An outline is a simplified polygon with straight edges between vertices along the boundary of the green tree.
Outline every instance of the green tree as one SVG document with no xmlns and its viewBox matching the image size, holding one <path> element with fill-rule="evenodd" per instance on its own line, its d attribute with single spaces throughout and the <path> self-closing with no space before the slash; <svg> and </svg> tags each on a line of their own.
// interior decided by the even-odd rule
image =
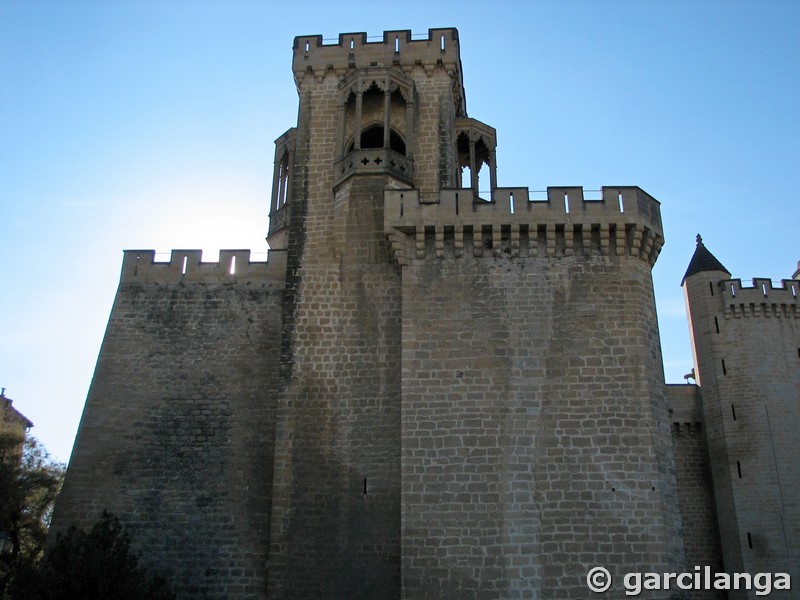
<svg viewBox="0 0 800 600">
<path fill-rule="evenodd" d="M 138 564 L 138 557 L 131 551 L 129 535 L 116 517 L 104 511 L 100 519 L 88 533 L 72 526 L 64 535 L 60 535 L 36 568 L 21 572 L 9 587 L 9 600 L 174 600 L 175 596 L 163 578 L 149 576 Z"/>
<path fill-rule="evenodd" d="M 64 478 L 64 465 L 53 460 L 45 449 L 34 437 L 25 435 L 19 428 L 0 427 L 0 532 L 11 541 L 11 548 L 0 556 L 0 596 L 9 581 L 18 570 L 32 567 L 41 559 L 54 504 Z"/>
</svg>

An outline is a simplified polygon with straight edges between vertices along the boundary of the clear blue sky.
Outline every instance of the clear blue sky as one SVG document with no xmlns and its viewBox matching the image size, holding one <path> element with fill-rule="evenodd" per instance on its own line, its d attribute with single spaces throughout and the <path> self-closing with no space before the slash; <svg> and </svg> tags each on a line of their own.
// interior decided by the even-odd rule
<svg viewBox="0 0 800 600">
<path fill-rule="evenodd" d="M 297 98 L 290 68 L 293 36 L 308 33 L 334 38 L 341 32 L 405 29 L 424 34 L 431 26 L 459 28 L 468 112 L 498 130 L 498 184 L 542 190 L 549 185 L 638 185 L 661 201 L 667 241 L 654 271 L 667 381 L 679 383 L 692 366 L 680 281 L 694 248 L 696 233 L 736 277 L 790 278 L 800 257 L 795 193 L 800 152 L 800 3 L 792 1 L 700 1 L 404 2 L 114 2 L 1 0 L 0 5 L 0 220 L 2 240 L 0 315 L 0 382 L 19 409 L 36 423 L 33 432 L 61 461 L 68 459 L 117 284 L 123 248 L 202 248 L 210 261 L 221 247 L 264 251 L 275 139 L 296 122 Z"/>
</svg>

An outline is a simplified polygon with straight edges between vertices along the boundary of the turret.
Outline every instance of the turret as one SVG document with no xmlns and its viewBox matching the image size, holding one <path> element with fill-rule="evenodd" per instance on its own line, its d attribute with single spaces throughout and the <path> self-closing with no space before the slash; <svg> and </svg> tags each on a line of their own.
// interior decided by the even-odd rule
<svg viewBox="0 0 800 600">
<path fill-rule="evenodd" d="M 776 287 L 769 279 L 755 278 L 752 286 L 743 286 L 707 249 L 698 234 L 697 246 L 682 283 L 686 300 L 697 381 L 702 391 L 703 409 L 724 564 L 727 572 L 785 572 L 797 580 L 800 561 L 800 507 L 795 500 L 800 492 L 800 466 L 797 460 L 800 432 L 800 281 L 784 280 Z M 730 591 L 730 598 L 752 598 L 754 592 Z"/>
</svg>

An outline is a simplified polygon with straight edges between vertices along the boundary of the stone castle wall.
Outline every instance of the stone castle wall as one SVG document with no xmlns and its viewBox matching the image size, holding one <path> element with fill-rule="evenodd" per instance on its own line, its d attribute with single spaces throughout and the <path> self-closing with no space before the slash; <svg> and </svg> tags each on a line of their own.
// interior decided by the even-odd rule
<svg viewBox="0 0 800 600">
<path fill-rule="evenodd" d="M 413 260 L 403 270 L 403 590 L 406 598 L 574 598 L 586 594 L 585 573 L 599 563 L 620 574 L 633 570 L 670 570 L 684 564 L 677 512 L 669 508 L 677 500 L 649 268 L 638 256 L 511 258 L 507 255 L 475 257 L 469 235 L 461 258 L 445 237 L 443 260 L 435 257 L 435 236 L 427 235 L 425 258 Z"/>
<path fill-rule="evenodd" d="M 126 251 L 120 284 L 53 528 L 89 527 L 105 507 L 122 517 L 149 566 L 165 571 L 182 598 L 336 598 L 405 599 L 526 598 L 540 600 L 586 597 L 588 569 L 602 564 L 615 576 L 617 594 L 625 572 L 673 572 L 720 563 L 707 454 L 711 455 L 718 514 L 768 507 L 752 524 L 734 519 L 722 531 L 723 544 L 740 543 L 746 526 L 756 559 L 726 561 L 727 569 L 796 559 L 788 542 L 779 557 L 776 518 L 782 519 L 784 540 L 798 532 L 792 449 L 797 447 L 795 392 L 794 345 L 766 368 L 758 360 L 771 338 L 794 339 L 798 286 L 774 289 L 759 280 L 751 290 L 734 281 L 692 281 L 693 295 L 718 290 L 691 309 L 704 336 L 717 331 L 698 351 L 705 404 L 690 386 L 665 387 L 651 273 L 664 241 L 658 202 L 638 187 L 552 187 L 536 198 L 524 187 L 496 187 L 495 130 L 466 116 L 457 31 L 443 28 L 415 40 L 408 31 L 386 32 L 379 43 L 361 34 L 343 34 L 331 45 L 314 35 L 295 38 L 293 70 L 300 98 L 298 124 L 278 139 L 269 238 L 274 248 L 267 263 L 252 263 L 246 250 L 221 251 L 219 263 L 201 263 L 200 251 L 174 251 L 169 263 L 155 263 L 152 251 Z M 461 167 L 489 166 L 490 194 L 459 188 Z M 348 149 L 365 127 L 388 127 L 383 143 Z M 727 424 L 725 401 L 734 390 L 741 423 Z M 731 464 L 751 478 L 746 484 L 733 480 Z M 662 592 L 643 591 L 641 598 L 663 598 Z M 743 347 L 744 334 L 759 338 Z"/>
<path fill-rule="evenodd" d="M 400 596 L 400 548 L 401 275 L 392 264 L 384 229 L 384 189 L 409 186 L 370 165 L 345 178 L 333 167 L 356 119 L 343 113 L 343 76 L 350 69 L 400 63 L 401 73 L 416 85 L 416 93 L 403 99 L 414 112 L 409 116 L 396 100 L 389 104 L 393 123 L 406 135 L 408 156 L 437 157 L 414 163 L 414 179 L 431 195 L 452 172 L 452 148 L 442 146 L 442 138 L 452 133 L 454 95 L 451 64 L 458 48 L 436 52 L 447 60 L 417 63 L 419 52 L 430 58 L 430 46 L 440 40 L 410 41 L 396 52 L 391 45 L 354 41 L 352 51 L 343 35 L 339 45 L 322 45 L 315 37 L 296 39 L 294 64 L 301 105 L 295 141 L 287 268 L 283 354 L 283 396 L 278 407 L 273 518 L 268 594 L 270 598 L 319 597 L 347 590 L 348 597 L 396 598 Z M 379 120 L 378 104 L 365 103 L 362 124 Z"/>
<path fill-rule="evenodd" d="M 686 278 L 685 287 L 699 380 L 703 393 L 704 412 L 725 566 L 730 571 L 790 573 L 793 579 L 799 578 L 800 546 L 796 542 L 800 533 L 800 464 L 797 460 L 797 450 L 800 446 L 800 320 L 800 281 L 785 279 L 779 287 L 773 287 L 769 280 L 755 279 L 752 287 L 742 286 L 740 280 L 730 280 L 721 271 L 705 271 Z M 742 592 L 732 598 L 755 597 Z"/>
<path fill-rule="evenodd" d="M 153 251 L 126 251 L 122 278 L 112 310 L 63 489 L 53 518 L 53 531 L 64 531 L 70 524 L 89 529 L 105 509 L 123 520 L 145 565 L 167 576 L 180 592 L 179 599 L 257 597 L 266 585 L 265 568 L 269 542 L 275 405 L 277 392 L 282 282 L 281 254 L 272 254 L 268 263 L 249 263 L 249 252 L 222 252 L 220 263 L 199 263 L 200 251 L 175 251 L 169 263 L 153 263 Z M 231 256 L 237 256 L 236 273 L 231 274 Z"/>
<path fill-rule="evenodd" d="M 700 388 L 695 385 L 668 385 L 667 390 L 672 426 L 672 437 L 675 457 L 679 504 L 683 527 L 683 537 L 686 553 L 687 572 L 692 572 L 695 566 L 710 566 L 713 572 L 724 572 L 714 500 L 713 485 L 706 441 Z M 691 593 L 694 600 L 725 600 L 727 596 L 723 590 L 696 590 Z"/>
<path fill-rule="evenodd" d="M 349 598 L 397 598 L 399 594 L 400 398 L 400 277 L 388 260 L 388 251 L 382 235 L 382 194 L 387 182 L 384 177 L 360 178 L 341 188 L 328 208 L 332 213 L 326 238 L 330 255 L 302 253 L 296 294 L 301 299 L 293 313 L 291 341 L 291 377 L 278 410 L 278 445 L 276 451 L 275 501 L 269 598 L 329 597 L 347 591 Z M 309 209 L 310 216 L 322 210 L 322 206 Z"/>
<path fill-rule="evenodd" d="M 383 189 L 390 183 L 385 176 L 350 178 L 336 188 L 337 118 L 340 82 L 336 76 L 304 76 L 299 83 L 301 100 L 292 188 L 283 351 L 283 396 L 278 407 L 273 518 L 268 594 L 270 598 L 318 597 L 332 590 L 351 590 L 353 597 L 396 598 L 399 593 L 399 373 L 400 278 L 389 262 L 387 245 L 383 233 Z"/>
<path fill-rule="evenodd" d="M 585 574 L 600 563 L 619 575 L 632 571 L 670 571 L 684 565 L 673 455 L 650 270 L 663 243 L 658 203 L 638 188 L 604 188 L 598 200 L 585 200 L 582 188 L 549 188 L 546 201 L 531 203 L 526 189 L 496 189 L 491 203 L 477 199 L 472 190 L 443 190 L 436 199 L 426 199 L 415 190 L 386 190 L 385 229 L 403 276 L 402 544 L 404 598 L 575 598 L 585 593 Z"/>
</svg>

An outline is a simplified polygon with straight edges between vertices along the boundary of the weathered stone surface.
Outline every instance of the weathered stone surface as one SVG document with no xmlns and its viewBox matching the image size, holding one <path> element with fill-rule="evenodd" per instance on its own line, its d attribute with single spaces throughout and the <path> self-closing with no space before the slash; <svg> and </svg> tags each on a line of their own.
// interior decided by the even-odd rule
<svg viewBox="0 0 800 600">
<path fill-rule="evenodd" d="M 313 35 L 295 39 L 293 70 L 299 94 L 298 123 L 277 140 L 267 263 L 250 263 L 248 250 L 222 251 L 219 263 L 201 263 L 199 251 L 176 250 L 167 263 L 155 263 L 153 251 L 126 251 L 121 281 L 53 527 L 90 526 L 104 507 L 126 522 L 148 565 L 167 574 L 183 599 L 570 599 L 590 597 L 585 574 L 602 565 L 616 578 L 612 596 L 623 596 L 622 577 L 628 572 L 691 572 L 695 565 L 754 572 L 797 569 L 798 393 L 797 280 L 777 289 L 759 279 L 751 290 L 716 269 L 717 260 L 694 260 L 685 280 L 703 402 L 695 386 L 664 386 L 651 271 L 664 242 L 659 203 L 639 187 L 549 187 L 544 195 L 496 184 L 495 129 L 466 115 L 457 31 L 443 28 L 413 41 L 408 31 L 386 32 L 380 42 L 367 42 L 365 34 L 344 34 L 332 45 Z M 639 598 L 677 597 L 674 591 L 643 590 Z M 692 598 L 720 599 L 715 592 L 695 592 Z"/>
<path fill-rule="evenodd" d="M 690 323 L 698 384 L 702 388 L 703 411 L 724 564 L 729 572 L 769 573 L 782 572 L 791 574 L 793 581 L 800 581 L 800 500 L 800 464 L 797 460 L 800 444 L 800 280 L 785 280 L 777 287 L 769 280 L 755 278 L 751 287 L 734 278 L 715 260 L 704 260 L 705 267 L 688 273 L 683 283 Z M 730 593 L 729 598 L 755 598 L 755 591 Z M 698 254 L 712 257 L 698 236 Z"/>
<path fill-rule="evenodd" d="M 186 597 L 263 597 L 270 523 L 275 407 L 277 397 L 280 319 L 279 302 L 283 283 L 268 276 L 264 263 L 248 270 L 261 272 L 236 280 L 236 276 L 218 273 L 216 283 L 193 281 L 201 276 L 188 267 L 186 274 L 169 272 L 166 265 L 149 265 L 146 273 L 125 272 L 114 304 L 65 482 L 53 521 L 56 531 L 73 524 L 89 528 L 105 508 L 113 512 L 128 526 L 136 548 L 143 551 L 143 563 L 166 575 Z M 126 265 L 136 258 L 129 252 Z"/>
</svg>

